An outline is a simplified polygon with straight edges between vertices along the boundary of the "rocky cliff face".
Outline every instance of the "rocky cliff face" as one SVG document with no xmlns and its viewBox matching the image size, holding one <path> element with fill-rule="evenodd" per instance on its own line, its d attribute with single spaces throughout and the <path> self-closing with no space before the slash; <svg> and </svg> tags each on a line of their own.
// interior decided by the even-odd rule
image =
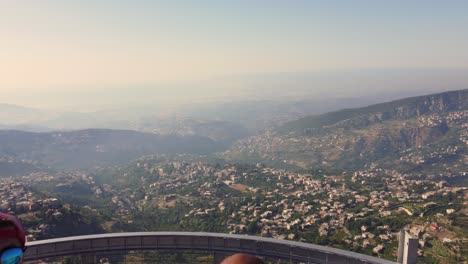
<svg viewBox="0 0 468 264">
<path fill-rule="evenodd" d="M 352 149 L 355 154 L 364 155 L 372 155 L 378 157 L 382 157 L 394 152 L 402 151 L 403 150 L 414 147 L 419 147 L 443 137 L 448 132 L 449 128 L 445 122 L 441 124 L 429 127 L 412 127 L 404 128 L 394 131 L 386 129 L 381 129 L 374 133 L 368 133 L 361 137 L 348 147 L 348 148 Z"/>
<path fill-rule="evenodd" d="M 441 137 L 447 133 L 449 128 L 445 122 L 436 126 L 426 127 L 421 127 L 409 128 L 401 131 L 401 141 L 404 142 L 407 147 L 416 147 L 421 146 Z"/>
<path fill-rule="evenodd" d="M 468 89 L 464 90 L 443 93 L 439 94 L 431 95 L 420 97 L 414 98 L 418 100 L 416 100 L 412 103 L 405 105 L 400 106 L 394 109 L 391 113 L 390 118 L 396 118 L 405 119 L 412 118 L 417 116 L 431 113 L 435 113 L 439 114 L 444 113 L 466 109 L 468 108 Z M 404 104 L 405 100 L 402 101 Z"/>
<path fill-rule="evenodd" d="M 341 128 L 348 129 L 356 129 L 366 127 L 374 124 L 393 119 L 404 120 L 409 119 L 423 115 L 434 114 L 442 114 L 454 111 L 468 109 L 468 89 L 459 91 L 449 92 L 438 94 L 418 97 L 401 100 L 377 105 L 369 107 L 369 110 L 381 110 L 381 111 L 365 113 L 347 119 L 341 120 L 331 125 L 326 125 L 321 128 L 327 129 Z"/>
</svg>

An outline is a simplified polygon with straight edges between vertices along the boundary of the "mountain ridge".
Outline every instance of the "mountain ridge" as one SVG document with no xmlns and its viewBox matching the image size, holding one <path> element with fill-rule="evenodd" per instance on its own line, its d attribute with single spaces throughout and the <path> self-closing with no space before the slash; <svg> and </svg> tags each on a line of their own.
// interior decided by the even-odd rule
<svg viewBox="0 0 468 264">
<path fill-rule="evenodd" d="M 285 123 L 276 130 L 281 133 L 293 132 L 296 130 L 310 129 L 312 131 L 316 131 L 330 126 L 335 125 L 339 122 L 344 122 L 350 120 L 348 125 L 354 125 L 356 128 L 366 126 L 370 124 L 394 118 L 406 119 L 420 115 L 429 113 L 439 113 L 464 109 L 468 108 L 468 89 L 465 89 L 412 97 L 371 105 L 364 107 L 348 109 L 344 109 L 327 113 L 320 115 L 314 115 L 305 117 L 300 119 Z M 409 104 L 415 104 L 417 105 L 408 107 Z"/>
<path fill-rule="evenodd" d="M 129 130 L 97 129 L 84 129 L 86 130 L 45 132 L 32 132 L 13 130 L 0 130 L 0 156 L 11 157 L 18 159 L 34 160 L 46 165 L 61 169 L 80 169 L 103 165 L 110 165 L 130 160 L 144 155 L 157 154 L 177 154 L 182 153 L 205 154 L 223 150 L 223 145 L 208 138 L 199 136 L 160 135 Z"/>
<path fill-rule="evenodd" d="M 405 157 L 404 151 L 409 150 L 421 156 L 420 160 L 433 160 L 428 153 L 436 149 L 435 153 L 445 153 L 447 149 L 457 148 L 452 158 L 458 162 L 463 162 L 468 134 L 468 89 L 408 98 L 400 100 L 353 109 L 342 110 L 316 116 L 311 116 L 287 123 L 283 126 L 239 141 L 223 154 L 227 160 L 237 162 L 245 162 L 252 160 L 265 163 L 272 166 L 286 167 L 291 165 L 299 168 L 308 169 L 314 167 L 322 167 L 342 169 L 354 169 L 369 165 L 374 162 L 386 160 L 395 165 L 401 160 L 409 160 L 413 163 L 414 158 Z M 421 153 L 422 148 L 426 153 Z"/>
</svg>

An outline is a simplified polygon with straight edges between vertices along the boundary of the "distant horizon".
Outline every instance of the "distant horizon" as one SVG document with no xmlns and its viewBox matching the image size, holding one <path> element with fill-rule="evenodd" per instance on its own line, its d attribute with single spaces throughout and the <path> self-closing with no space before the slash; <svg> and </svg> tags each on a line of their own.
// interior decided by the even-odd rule
<svg viewBox="0 0 468 264">
<path fill-rule="evenodd" d="M 0 2 L 0 91 L 3 95 L 2 102 L 35 107 L 62 108 L 89 105 L 115 105 L 133 103 L 148 103 L 177 105 L 211 100 L 258 97 L 263 98 L 299 98 L 313 96 L 331 97 L 375 93 L 393 93 L 425 89 L 429 91 L 455 89 L 468 86 L 468 21 L 466 1 L 404 1 L 380 2 L 364 0 L 350 2 L 334 1 L 210 1 L 103 1 L 69 1 L 47 0 L 38 2 L 21 0 Z"/>
<path fill-rule="evenodd" d="M 68 110 L 78 109 L 85 111 L 96 109 L 100 110 L 150 104 L 156 104 L 163 106 L 178 107 L 184 105 L 238 101 L 291 101 L 310 100 L 319 98 L 330 99 L 338 99 L 358 97 L 390 98 L 394 99 L 455 90 L 460 90 L 468 88 L 468 68 L 466 69 L 375 69 L 364 71 L 333 71 L 265 73 L 260 74 L 238 75 L 225 76 L 210 80 L 194 82 L 175 82 L 156 84 L 143 84 L 131 86 L 92 88 L 68 91 L 58 90 L 48 92 L 31 90 L 29 94 L 10 96 L 10 100 L 2 100 L 0 103 L 39 109 Z M 158 86 L 175 91 L 174 95 L 161 95 Z"/>
</svg>

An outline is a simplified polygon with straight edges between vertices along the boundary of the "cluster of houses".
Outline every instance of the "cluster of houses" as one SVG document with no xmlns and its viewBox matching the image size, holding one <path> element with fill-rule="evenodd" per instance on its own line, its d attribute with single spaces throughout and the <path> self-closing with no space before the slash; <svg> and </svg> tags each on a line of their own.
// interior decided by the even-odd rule
<svg viewBox="0 0 468 264">
<path fill-rule="evenodd" d="M 142 186 L 137 189 L 123 188 L 109 184 L 98 185 L 91 176 L 80 172 L 52 176 L 46 173 L 36 173 L 18 178 L 0 178 L 0 211 L 24 214 L 42 210 L 53 217 L 60 213 L 61 203 L 59 199 L 52 197 L 38 199 L 30 189 L 34 184 L 52 182 L 58 188 L 72 188 L 76 184 L 86 185 L 96 198 L 109 199 L 113 210 L 119 217 L 126 216 L 131 224 L 131 215 L 133 210 L 139 210 L 157 201 L 163 204 L 182 202 L 192 204 L 196 200 L 205 201 L 203 207 L 194 207 L 189 211 L 184 213 L 186 218 L 201 217 L 199 218 L 226 215 L 225 226 L 229 232 L 239 234 L 249 233 L 253 230 L 260 235 L 281 239 L 302 240 L 300 233 L 317 230 L 318 236 L 330 238 L 339 233 L 344 234 L 343 242 L 353 247 L 360 247 L 371 250 L 376 254 L 381 254 L 391 242 L 396 240 L 398 231 L 387 225 L 383 224 L 377 226 L 363 225 L 353 230 L 347 229 L 350 222 L 370 217 L 383 218 L 405 214 L 412 218 L 422 217 L 406 204 L 421 204 L 423 209 L 437 207 L 437 200 L 432 199 L 438 195 L 467 193 L 468 187 L 450 187 L 445 181 L 435 181 L 429 177 L 402 174 L 395 170 L 382 169 L 373 163 L 368 169 L 346 174 L 317 177 L 312 175 L 265 167 L 261 165 L 247 167 L 223 166 L 200 163 L 176 162 L 154 165 L 142 161 L 135 165 L 153 176 L 153 180 L 141 179 Z M 412 234 L 420 238 L 420 244 L 423 249 L 428 239 L 433 239 L 444 225 L 435 221 L 421 225 L 413 225 L 414 230 L 423 230 Z M 39 232 L 46 232 L 50 227 L 43 224 L 28 231 L 33 236 Z M 437 213 L 443 216 L 456 213 L 455 208 L 450 206 Z M 235 196 L 223 192 L 222 189 L 237 191 Z M 453 237 L 443 237 L 447 241 Z"/>
<path fill-rule="evenodd" d="M 300 174 L 272 168 L 257 168 L 250 172 L 239 174 L 233 167 L 214 173 L 223 179 L 225 184 L 244 183 L 253 174 L 259 177 L 264 177 L 265 182 L 275 183 L 277 188 L 273 190 L 265 189 L 258 185 L 254 194 L 251 188 L 247 188 L 251 195 L 266 197 L 259 203 L 239 201 L 226 222 L 231 233 L 244 234 L 249 232 L 248 227 L 254 222 L 260 235 L 283 239 L 300 239 L 297 232 L 304 232 L 318 227 L 319 236 L 331 237 L 336 233 L 342 231 L 348 234 L 344 242 L 350 245 L 371 248 L 376 255 L 382 253 L 386 246 L 397 239 L 398 231 L 387 225 L 380 225 L 369 230 L 370 226 L 363 226 L 358 230 L 350 230 L 346 229 L 346 223 L 354 220 L 358 220 L 370 216 L 380 217 L 397 216 L 402 213 L 415 218 L 420 216 L 403 205 L 408 204 L 428 203 L 430 197 L 426 193 L 443 194 L 449 192 L 458 193 L 467 192 L 468 188 L 461 187 L 457 188 L 447 186 L 447 182 L 413 177 L 415 175 L 401 174 L 394 170 L 379 169 L 375 167 L 369 169 L 354 172 L 350 178 L 351 183 L 358 184 L 358 188 L 350 189 L 344 176 L 327 176 L 322 179 L 318 179 L 309 174 Z M 211 196 L 205 198 L 214 200 L 212 208 L 194 208 L 185 217 L 206 217 L 215 211 L 224 212 L 227 203 L 233 203 L 232 199 L 225 199 L 221 197 Z M 204 192 L 216 193 L 216 185 L 206 182 L 201 187 Z M 432 234 L 421 236 L 421 245 L 426 244 L 426 239 L 433 238 Z M 456 212 L 452 207 L 437 215 L 447 215 Z M 416 192 L 414 186 L 419 186 L 428 192 Z M 386 188 L 374 189 L 377 183 L 383 184 Z M 430 229 L 427 223 L 426 227 Z"/>
<path fill-rule="evenodd" d="M 421 116 L 417 119 L 419 125 L 422 126 L 429 126 L 427 127 L 435 126 L 439 125 L 445 122 L 450 125 L 460 125 L 468 122 L 468 111 L 454 111 L 442 116 L 438 114 L 434 114 Z"/>
<path fill-rule="evenodd" d="M 43 212 L 48 216 L 53 217 L 59 217 L 61 214 L 60 209 L 62 208 L 62 204 L 60 200 L 56 198 L 44 198 L 42 199 L 38 198 L 36 194 L 31 191 L 31 185 L 11 178 L 0 178 L 0 212 L 9 213 L 21 217 L 32 213 Z M 49 230 L 50 226 L 44 223 L 39 223 L 37 226 L 29 228 L 27 231 L 29 241 L 35 240 L 38 235 L 46 234 Z"/>
</svg>

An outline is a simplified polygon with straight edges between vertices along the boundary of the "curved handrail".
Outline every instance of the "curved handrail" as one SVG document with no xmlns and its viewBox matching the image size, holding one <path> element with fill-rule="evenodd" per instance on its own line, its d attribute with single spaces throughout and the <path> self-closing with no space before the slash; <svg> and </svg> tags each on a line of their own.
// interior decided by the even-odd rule
<svg viewBox="0 0 468 264">
<path fill-rule="evenodd" d="M 198 250 L 214 252 L 225 252 L 230 253 L 241 252 L 268 257 L 313 263 L 361 263 L 394 264 L 394 262 L 366 255 L 334 248 L 300 242 L 253 236 L 202 232 L 135 232 L 131 233 L 116 233 L 59 238 L 30 242 L 26 243 L 28 248 L 25 255 L 25 260 L 29 261 L 62 256 L 91 254 L 101 252 L 139 250 Z"/>
</svg>

